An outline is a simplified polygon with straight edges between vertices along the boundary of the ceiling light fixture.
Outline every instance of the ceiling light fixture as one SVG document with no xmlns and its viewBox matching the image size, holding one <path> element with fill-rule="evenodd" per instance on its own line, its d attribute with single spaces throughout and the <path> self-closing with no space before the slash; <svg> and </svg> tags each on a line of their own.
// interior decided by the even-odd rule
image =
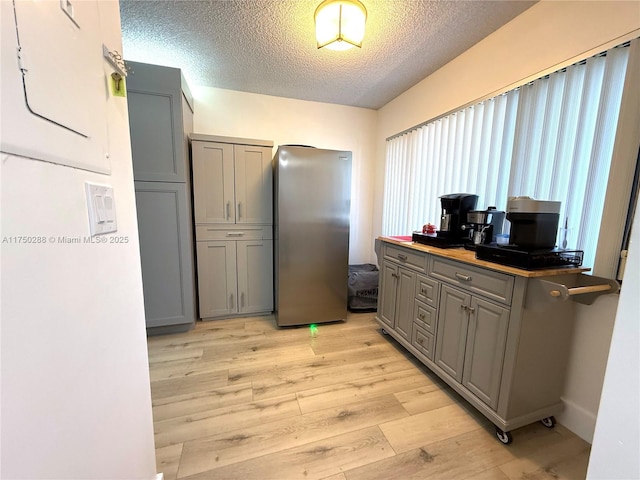
<svg viewBox="0 0 640 480">
<path fill-rule="evenodd" d="M 314 16 L 315 20 L 317 45 L 318 49 L 325 47 L 334 50 L 344 50 L 354 47 L 352 46 L 361 47 L 364 35 L 367 12 L 363 4 L 358 0 L 324 0 L 317 8 Z"/>
</svg>

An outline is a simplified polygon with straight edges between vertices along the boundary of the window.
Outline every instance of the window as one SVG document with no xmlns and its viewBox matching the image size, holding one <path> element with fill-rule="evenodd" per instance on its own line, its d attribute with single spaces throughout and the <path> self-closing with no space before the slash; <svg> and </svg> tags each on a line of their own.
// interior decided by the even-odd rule
<svg viewBox="0 0 640 480">
<path fill-rule="evenodd" d="M 386 166 L 382 234 L 387 235 L 405 234 L 418 229 L 427 222 L 438 224 L 440 215 L 439 196 L 450 193 L 473 193 L 479 195 L 477 209 L 493 206 L 505 211 L 508 196 L 526 195 L 539 200 L 556 200 L 562 203 L 560 227 L 568 226 L 567 247 L 584 250 L 584 266 L 593 267 L 597 243 L 630 49 L 620 46 L 495 97 L 427 123 L 387 140 Z"/>
</svg>

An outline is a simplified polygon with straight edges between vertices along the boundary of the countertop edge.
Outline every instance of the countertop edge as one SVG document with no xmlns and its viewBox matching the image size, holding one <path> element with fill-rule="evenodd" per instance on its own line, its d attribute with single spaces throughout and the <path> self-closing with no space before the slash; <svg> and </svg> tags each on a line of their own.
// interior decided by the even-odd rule
<svg viewBox="0 0 640 480">
<path fill-rule="evenodd" d="M 404 241 L 385 236 L 379 236 L 378 239 L 384 242 L 397 245 L 454 260 L 500 272 L 523 277 L 531 278 L 553 276 L 568 274 L 576 274 L 590 272 L 591 268 L 576 267 L 571 267 L 547 269 L 535 270 L 526 270 L 499 264 L 483 260 L 476 259 L 473 251 L 462 248 L 453 248 L 443 249 L 410 241 Z"/>
</svg>

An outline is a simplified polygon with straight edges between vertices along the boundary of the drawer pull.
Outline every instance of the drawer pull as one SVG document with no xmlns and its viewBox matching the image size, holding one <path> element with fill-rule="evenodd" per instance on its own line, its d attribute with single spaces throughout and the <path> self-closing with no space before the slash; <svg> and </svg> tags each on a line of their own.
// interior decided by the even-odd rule
<svg viewBox="0 0 640 480">
<path fill-rule="evenodd" d="M 423 339 L 420 337 L 419 338 L 418 336 L 417 341 L 421 346 L 423 346 Z"/>
<path fill-rule="evenodd" d="M 426 296 L 427 295 L 427 291 L 423 288 L 421 288 L 421 294 Z"/>
<path fill-rule="evenodd" d="M 420 319 L 424 321 L 425 320 L 425 316 L 424 313 L 420 313 L 419 316 Z"/>
<path fill-rule="evenodd" d="M 404 261 L 405 261 L 409 258 L 406 255 L 402 254 L 398 254 L 397 256 L 399 260 Z"/>
<path fill-rule="evenodd" d="M 244 232 L 228 232 L 227 231 L 226 236 L 233 237 L 240 237 L 244 235 Z"/>
<path fill-rule="evenodd" d="M 472 280 L 472 277 L 458 273 L 457 271 L 454 276 L 460 280 L 468 282 Z"/>
</svg>

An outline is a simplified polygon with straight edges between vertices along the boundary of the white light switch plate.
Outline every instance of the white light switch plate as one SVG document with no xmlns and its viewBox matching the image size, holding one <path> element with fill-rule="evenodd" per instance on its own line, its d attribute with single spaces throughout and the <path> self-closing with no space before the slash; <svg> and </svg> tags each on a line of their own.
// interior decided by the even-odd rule
<svg viewBox="0 0 640 480">
<path fill-rule="evenodd" d="M 89 216 L 90 230 L 91 236 L 94 236 L 117 231 L 115 204 L 113 188 L 109 186 L 99 185 L 93 184 L 86 182 L 85 187 L 87 198 L 87 204 Z"/>
</svg>

